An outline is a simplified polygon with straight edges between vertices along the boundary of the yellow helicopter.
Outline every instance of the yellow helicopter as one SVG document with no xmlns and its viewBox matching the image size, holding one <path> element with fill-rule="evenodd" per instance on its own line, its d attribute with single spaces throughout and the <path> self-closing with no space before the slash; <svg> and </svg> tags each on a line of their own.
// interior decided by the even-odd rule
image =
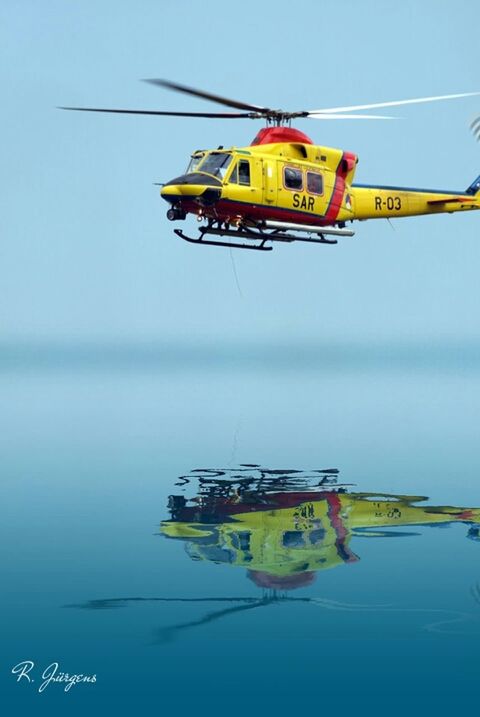
<svg viewBox="0 0 480 717">
<path fill-rule="evenodd" d="M 299 130 L 291 127 L 291 120 L 298 118 L 312 118 L 320 120 L 373 120 L 394 119 L 388 115 L 364 114 L 366 110 L 468 97 L 480 94 L 472 92 L 351 106 L 292 112 L 241 102 L 166 80 L 150 79 L 149 83 L 214 102 L 241 111 L 231 112 L 183 112 L 75 107 L 60 108 L 79 111 L 219 119 L 264 119 L 268 125 L 260 130 L 250 146 L 197 151 L 193 153 L 186 172 L 162 186 L 161 195 L 170 205 L 166 215 L 171 221 L 184 220 L 189 213 L 195 215 L 202 224 L 197 237 L 189 237 L 180 229 L 173 230 L 180 237 L 192 243 L 271 251 L 273 242 L 307 241 L 311 243 L 336 244 L 339 237 L 353 237 L 354 233 L 345 223 L 361 220 L 456 212 L 480 209 L 480 176 L 464 191 L 450 191 L 353 183 L 358 159 L 354 153 L 314 144 L 310 138 Z M 480 134 L 480 117 L 471 124 L 475 134 Z"/>
</svg>

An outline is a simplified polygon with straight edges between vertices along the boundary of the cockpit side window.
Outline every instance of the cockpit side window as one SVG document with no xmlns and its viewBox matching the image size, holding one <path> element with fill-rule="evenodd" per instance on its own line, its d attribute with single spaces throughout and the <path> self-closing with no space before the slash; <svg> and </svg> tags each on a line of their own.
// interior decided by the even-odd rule
<svg viewBox="0 0 480 717">
<path fill-rule="evenodd" d="M 246 186 L 250 186 L 250 162 L 247 160 L 239 160 L 235 166 L 230 176 L 229 181 L 231 183 L 238 184 Z"/>
<path fill-rule="evenodd" d="M 195 172 L 198 166 L 203 159 L 205 155 L 204 153 L 196 153 L 191 156 L 191 157 L 190 161 L 187 167 L 185 174 L 191 173 Z"/>
<path fill-rule="evenodd" d="M 238 164 L 238 180 L 239 184 L 250 186 L 250 162 L 247 160 L 240 160 Z"/>
</svg>

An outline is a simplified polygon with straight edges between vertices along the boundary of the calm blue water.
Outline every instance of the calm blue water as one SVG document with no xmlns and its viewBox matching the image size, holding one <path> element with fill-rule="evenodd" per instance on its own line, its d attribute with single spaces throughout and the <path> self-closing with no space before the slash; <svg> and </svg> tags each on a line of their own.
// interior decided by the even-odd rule
<svg viewBox="0 0 480 717">
<path fill-rule="evenodd" d="M 76 351 L 61 353 L 58 348 L 37 353 L 4 351 L 1 378 L 2 526 L 2 698 L 9 705 L 6 714 L 117 714 L 138 713 L 288 715 L 296 713 L 443 714 L 473 709 L 478 700 L 480 617 L 480 364 L 471 347 L 429 353 L 387 350 L 357 362 L 349 351 L 298 353 L 297 371 L 272 352 L 239 363 L 170 356 L 164 361 L 136 353 L 71 360 Z M 39 694 L 43 670 L 55 661 L 62 673 L 96 675 L 96 683 L 78 683 L 65 693 L 64 684 L 52 682 Z M 29 674 L 17 683 L 11 668 L 28 659 L 35 663 Z"/>
</svg>

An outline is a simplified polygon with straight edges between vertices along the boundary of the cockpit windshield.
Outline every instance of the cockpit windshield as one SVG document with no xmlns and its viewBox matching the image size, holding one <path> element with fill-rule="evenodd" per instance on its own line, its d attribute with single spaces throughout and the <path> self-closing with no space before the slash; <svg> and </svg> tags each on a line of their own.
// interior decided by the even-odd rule
<svg viewBox="0 0 480 717">
<path fill-rule="evenodd" d="M 207 155 L 197 167 L 198 170 L 215 176 L 221 179 L 224 179 L 227 170 L 232 160 L 231 154 L 224 152 L 212 152 Z"/>
</svg>

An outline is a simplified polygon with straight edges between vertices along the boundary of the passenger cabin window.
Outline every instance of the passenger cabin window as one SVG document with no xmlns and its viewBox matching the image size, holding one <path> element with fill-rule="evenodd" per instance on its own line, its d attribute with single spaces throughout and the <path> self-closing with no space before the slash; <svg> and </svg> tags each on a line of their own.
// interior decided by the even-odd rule
<svg viewBox="0 0 480 717">
<path fill-rule="evenodd" d="M 309 171 L 307 174 L 307 188 L 308 192 L 314 194 L 319 195 L 323 195 L 323 176 L 318 173 Z"/>
<path fill-rule="evenodd" d="M 291 167 L 284 167 L 284 184 L 285 188 L 298 191 L 303 189 L 303 174 L 302 170 Z"/>
<path fill-rule="evenodd" d="M 239 160 L 234 168 L 230 177 L 229 182 L 246 186 L 250 186 L 250 162 L 247 160 Z"/>
</svg>

